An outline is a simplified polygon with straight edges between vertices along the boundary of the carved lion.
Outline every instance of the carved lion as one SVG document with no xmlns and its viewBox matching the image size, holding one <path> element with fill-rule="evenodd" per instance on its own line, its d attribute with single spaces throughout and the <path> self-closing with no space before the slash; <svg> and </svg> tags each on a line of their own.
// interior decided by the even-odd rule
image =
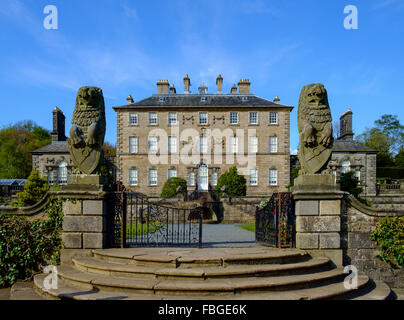
<svg viewBox="0 0 404 320">
<path fill-rule="evenodd" d="M 325 88 L 322 84 L 311 84 L 303 87 L 300 95 L 298 111 L 298 126 L 300 138 L 300 144 L 299 157 L 302 167 L 302 172 L 313 174 L 318 173 L 328 163 L 331 153 L 333 140 L 332 133 L 332 121 L 327 92 Z"/>
<path fill-rule="evenodd" d="M 106 128 L 105 111 L 105 106 L 102 89 L 94 87 L 83 87 L 79 89 L 76 100 L 76 105 L 74 110 L 70 132 L 69 146 L 71 155 L 77 171 L 89 174 L 93 173 L 98 166 L 100 160 L 101 150 L 104 140 Z"/>
</svg>

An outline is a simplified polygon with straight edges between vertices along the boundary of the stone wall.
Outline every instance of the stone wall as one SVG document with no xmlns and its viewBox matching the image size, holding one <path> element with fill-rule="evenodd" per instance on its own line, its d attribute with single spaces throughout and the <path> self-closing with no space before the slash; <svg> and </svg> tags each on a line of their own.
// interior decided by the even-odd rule
<svg viewBox="0 0 404 320">
<path fill-rule="evenodd" d="M 404 195 L 397 195 L 393 196 L 383 196 L 363 197 L 372 203 L 372 208 L 380 209 L 385 210 L 403 210 L 404 212 Z"/>
<path fill-rule="evenodd" d="M 391 268 L 387 263 L 380 261 L 377 257 L 381 250 L 370 240 L 370 235 L 371 231 L 375 230 L 378 224 L 383 217 L 390 216 L 404 216 L 404 211 L 389 209 L 388 211 L 364 206 L 352 196 L 350 196 L 342 202 L 342 211 L 341 215 L 342 223 L 342 237 L 343 259 L 344 265 L 352 265 L 358 268 L 359 274 L 366 274 L 374 280 L 381 280 L 387 283 L 391 287 L 404 288 L 404 270 L 401 268 L 396 270 Z"/>
</svg>

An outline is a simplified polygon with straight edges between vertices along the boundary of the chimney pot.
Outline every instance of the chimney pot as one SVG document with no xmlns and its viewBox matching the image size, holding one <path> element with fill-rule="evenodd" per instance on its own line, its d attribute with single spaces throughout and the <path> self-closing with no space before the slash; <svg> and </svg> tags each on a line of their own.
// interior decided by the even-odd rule
<svg viewBox="0 0 404 320">
<path fill-rule="evenodd" d="M 126 100 L 128 104 L 132 104 L 134 102 L 133 97 L 129 94 Z"/>
<path fill-rule="evenodd" d="M 65 117 L 62 111 L 57 107 L 55 107 L 53 111 L 53 130 L 51 134 L 52 138 L 52 141 L 66 141 L 65 130 Z"/>
<path fill-rule="evenodd" d="M 279 104 L 280 102 L 280 98 L 277 96 L 276 95 L 273 101 L 274 103 Z"/>
<path fill-rule="evenodd" d="M 234 83 L 231 89 L 231 94 L 236 94 L 237 92 L 237 87 Z"/>
<path fill-rule="evenodd" d="M 170 94 L 175 94 L 176 93 L 176 89 L 173 84 L 172 84 L 170 88 Z"/>
</svg>

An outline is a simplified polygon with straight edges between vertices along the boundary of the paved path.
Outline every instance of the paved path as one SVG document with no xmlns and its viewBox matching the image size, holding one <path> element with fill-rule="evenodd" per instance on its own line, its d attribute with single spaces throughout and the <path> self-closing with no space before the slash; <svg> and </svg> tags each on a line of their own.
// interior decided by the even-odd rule
<svg viewBox="0 0 404 320">
<path fill-rule="evenodd" d="M 237 227 L 233 224 L 204 224 L 202 230 L 202 242 L 204 248 L 233 247 L 238 247 L 242 248 L 249 247 L 258 247 L 261 246 L 255 243 L 255 236 L 254 232 L 248 231 L 241 228 Z"/>
</svg>

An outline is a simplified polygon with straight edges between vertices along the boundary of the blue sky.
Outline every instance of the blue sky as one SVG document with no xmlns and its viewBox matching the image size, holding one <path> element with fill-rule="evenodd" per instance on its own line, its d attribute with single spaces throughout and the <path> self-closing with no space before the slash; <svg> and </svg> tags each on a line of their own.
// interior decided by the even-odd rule
<svg viewBox="0 0 404 320">
<path fill-rule="evenodd" d="M 106 141 L 116 143 L 116 118 L 112 106 L 125 104 L 128 93 L 137 101 L 156 92 L 157 79 L 167 79 L 176 86 L 178 93 L 183 91 L 182 79 L 186 73 L 190 76 L 194 93 L 203 81 L 215 93 L 215 77 L 220 73 L 224 79 L 224 91 L 229 92 L 231 86 L 241 78 L 249 78 L 252 83 L 251 92 L 271 100 L 278 94 L 282 103 L 296 107 L 291 116 L 291 151 L 298 146 L 297 108 L 300 89 L 307 84 L 320 81 L 327 87 L 334 122 L 349 107 L 354 113 L 354 131 L 360 133 L 384 113 L 396 114 L 404 123 L 404 64 L 403 60 L 404 0 L 331 0 L 279 0 L 275 1 L 253 0 L 190 0 L 150 1 L 126 0 L 0 0 L 0 7 L 0 127 L 21 120 L 30 119 L 51 130 L 51 111 L 55 105 L 64 110 L 69 130 L 77 89 L 82 85 L 95 85 L 103 89 L 106 104 L 107 122 Z M 343 26 L 345 5 L 356 5 L 359 13 L 359 30 L 346 30 Z M 45 5 L 55 5 L 58 9 L 58 30 L 46 30 L 43 26 Z"/>
</svg>

